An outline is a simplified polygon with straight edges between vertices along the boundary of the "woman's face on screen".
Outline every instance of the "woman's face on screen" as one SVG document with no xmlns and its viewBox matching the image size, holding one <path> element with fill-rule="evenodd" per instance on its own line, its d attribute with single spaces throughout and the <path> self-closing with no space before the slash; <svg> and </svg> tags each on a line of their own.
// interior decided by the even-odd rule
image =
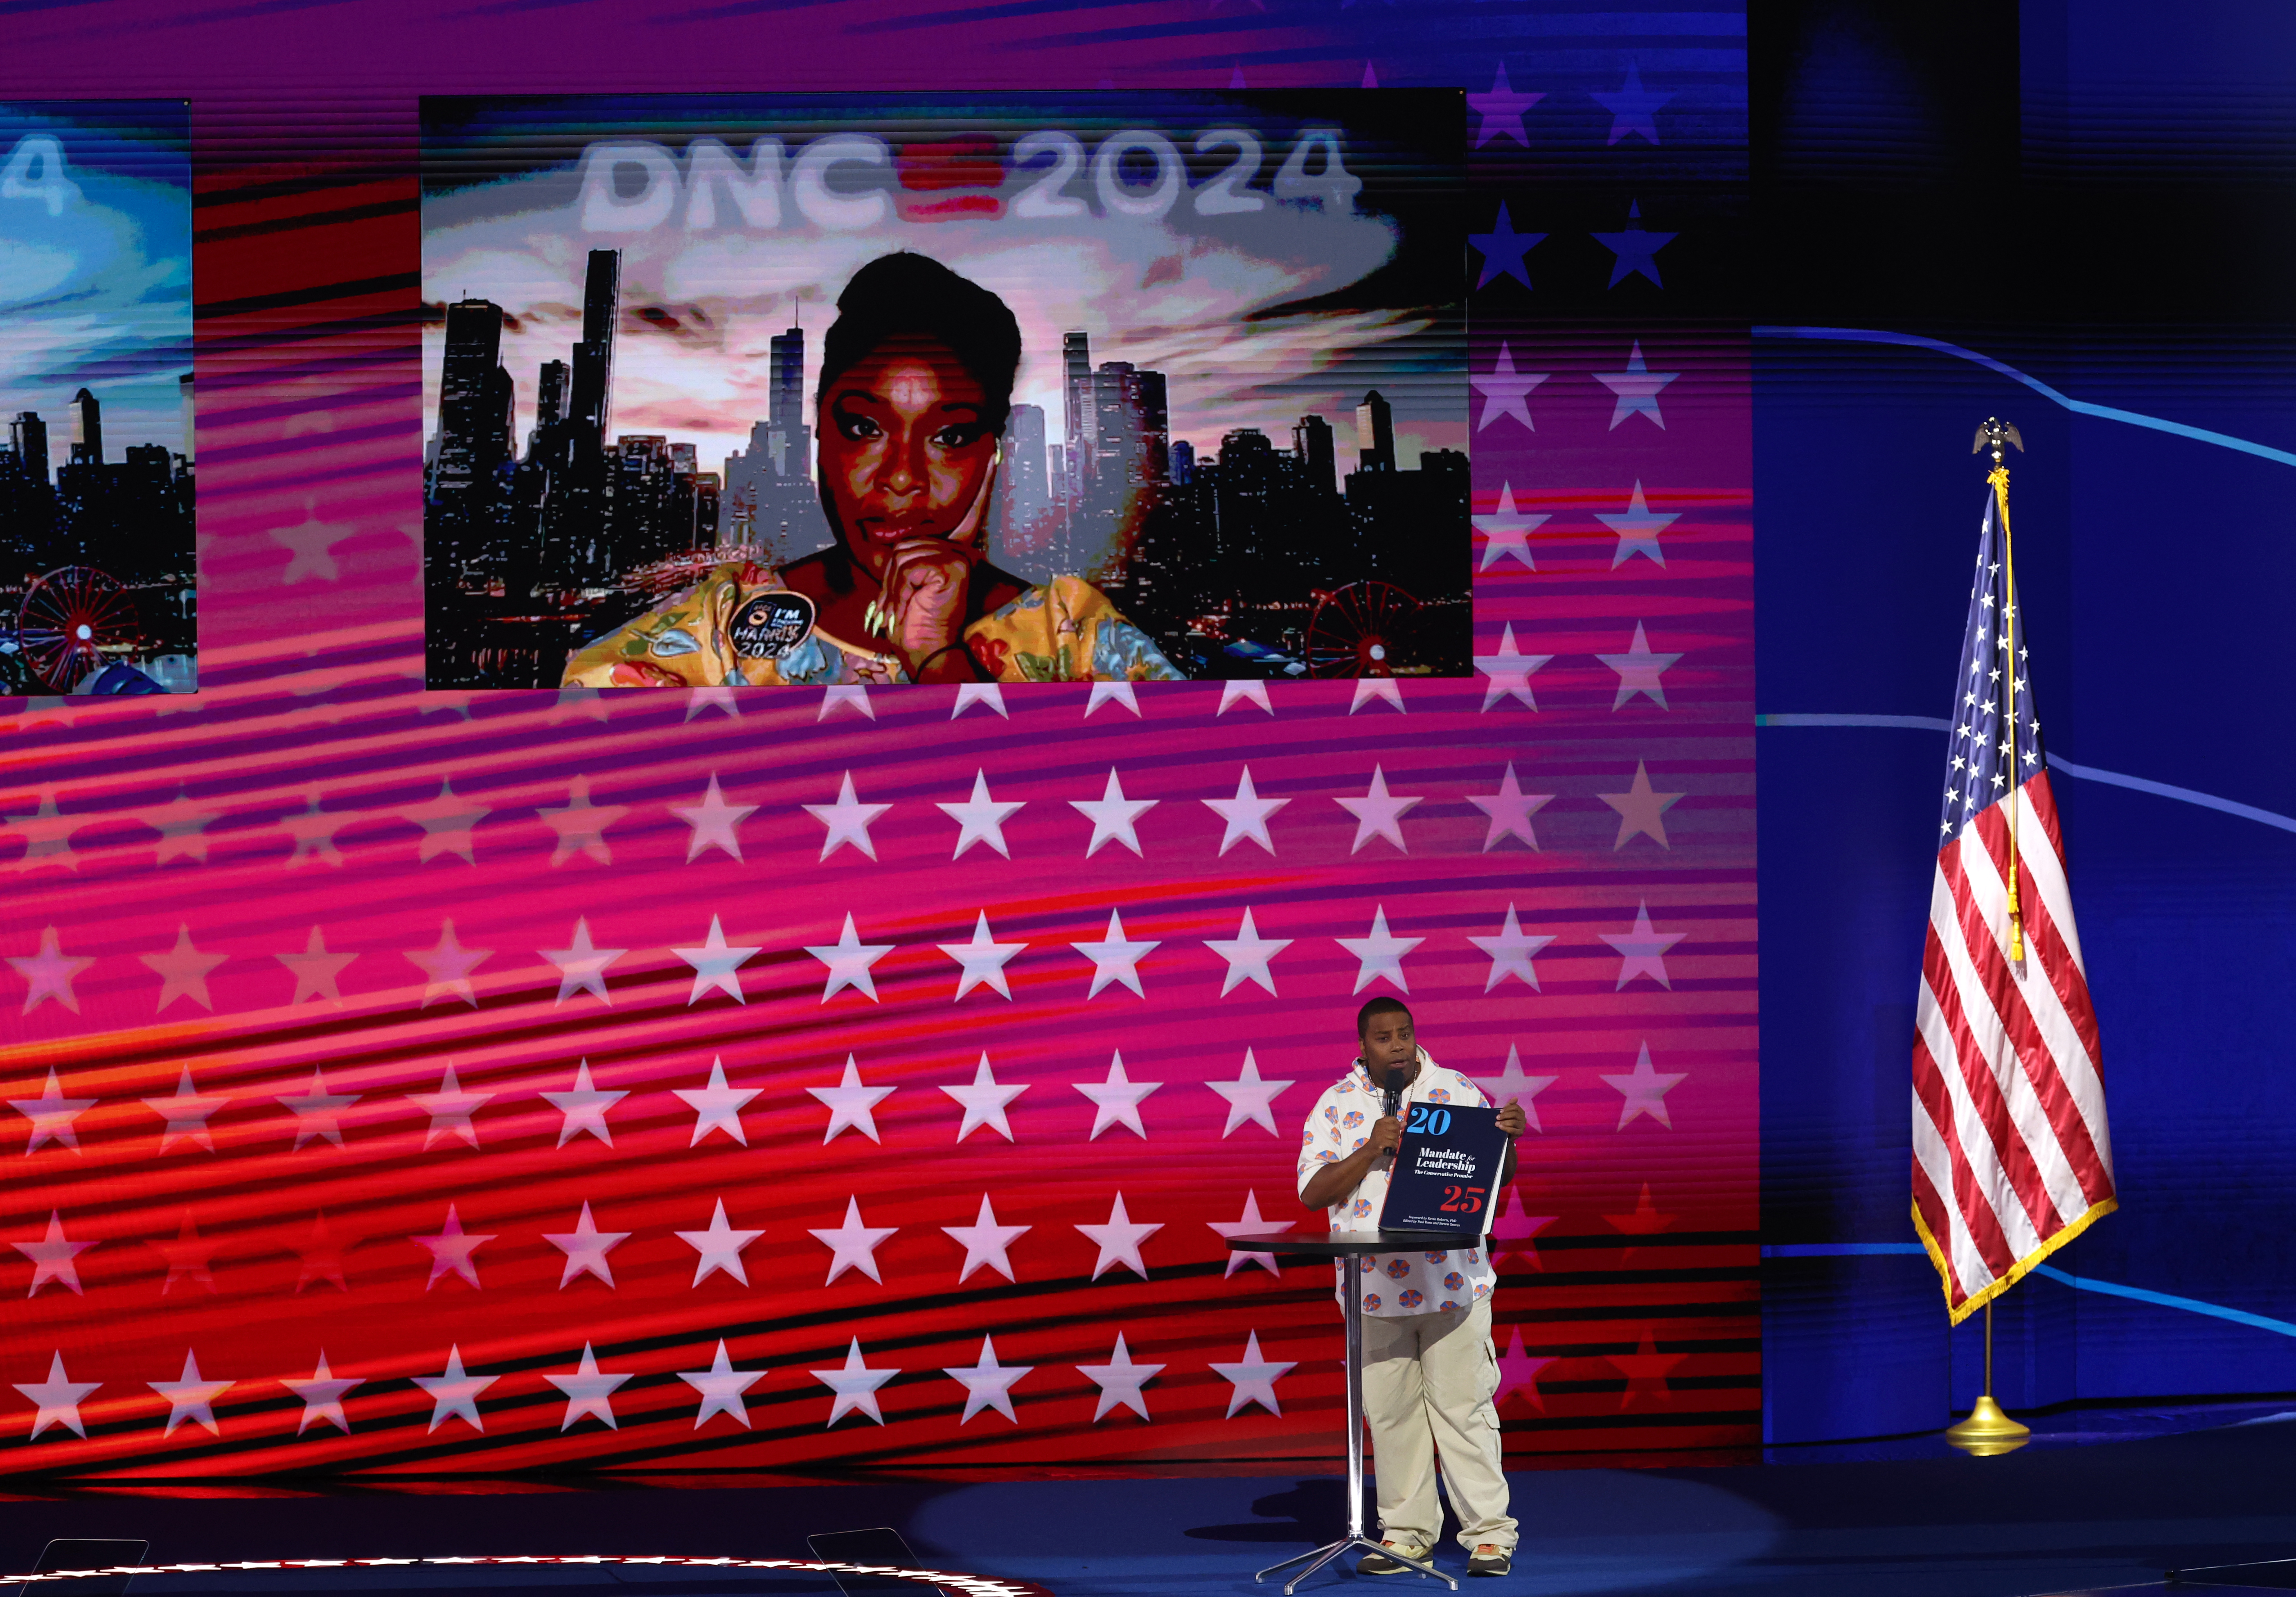
<svg viewBox="0 0 2296 1597">
<path fill-rule="evenodd" d="M 839 377 L 819 401 L 817 430 L 821 476 L 849 554 L 875 576 L 882 575 L 893 547 L 906 539 L 951 537 L 964 521 L 988 481 L 997 444 L 987 424 L 987 393 L 947 346 L 929 338 L 890 340 Z"/>
</svg>

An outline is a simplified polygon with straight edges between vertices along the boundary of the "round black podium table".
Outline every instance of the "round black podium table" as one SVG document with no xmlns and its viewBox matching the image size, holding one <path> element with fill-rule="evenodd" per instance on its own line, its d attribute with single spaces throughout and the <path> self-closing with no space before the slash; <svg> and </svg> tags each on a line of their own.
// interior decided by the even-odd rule
<svg viewBox="0 0 2296 1597">
<path fill-rule="evenodd" d="M 1337 1540 L 1257 1572 L 1256 1582 L 1295 1563 L 1308 1565 L 1283 1587 L 1287 1597 L 1305 1580 L 1354 1548 L 1379 1553 L 1445 1582 L 1455 1592 L 1458 1582 L 1428 1563 L 1406 1558 L 1365 1535 L 1363 1499 L 1365 1477 L 1362 1374 L 1363 1356 L 1362 1285 L 1365 1258 L 1376 1255 L 1480 1247 L 1482 1237 L 1424 1231 L 1331 1231 L 1326 1233 L 1231 1239 L 1229 1250 L 1297 1257 L 1328 1257 L 1342 1263 L 1346 1358 L 1348 1511 L 1345 1534 Z"/>
</svg>

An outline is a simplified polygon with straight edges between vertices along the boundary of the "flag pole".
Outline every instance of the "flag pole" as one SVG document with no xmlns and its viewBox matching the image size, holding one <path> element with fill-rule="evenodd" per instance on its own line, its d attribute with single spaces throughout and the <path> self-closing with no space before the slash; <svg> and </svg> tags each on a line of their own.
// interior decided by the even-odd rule
<svg viewBox="0 0 2296 1597">
<path fill-rule="evenodd" d="M 1968 1417 L 1945 1431 L 1948 1443 L 1974 1457 L 1993 1456 L 2013 1451 L 2030 1439 L 2030 1428 L 2007 1416 L 1993 1397 L 1992 1303 L 1984 1305 L 1984 1384 Z"/>
<path fill-rule="evenodd" d="M 2013 547 L 2008 507 L 2009 473 L 2005 461 L 2005 446 L 2013 442 L 2021 453 L 2021 439 L 2014 426 L 1989 417 L 1978 432 L 1977 447 L 1990 445 L 1993 470 L 1988 474 L 2002 529 L 2005 599 L 2000 624 L 2000 645 L 2004 663 L 2002 725 L 2012 746 L 2012 773 L 2006 811 L 2008 847 L 2007 873 L 2008 959 L 2013 965 L 2022 966 L 2024 957 L 2020 892 L 2018 782 L 2013 753 L 2016 717 L 2017 661 L 2015 649 L 2017 591 L 2014 580 Z"/>
<path fill-rule="evenodd" d="M 1989 448 L 1994 466 L 1988 475 L 2002 531 L 2005 601 L 1999 626 L 2004 669 L 2002 724 L 2013 753 L 2008 806 L 2007 909 L 2009 926 L 2009 959 L 2013 965 L 2022 965 L 2024 955 L 2019 882 L 2017 776 L 2014 765 L 2017 677 L 2014 566 L 2007 496 L 2009 474 L 2005 463 L 2005 447 L 2013 444 L 2021 452 L 2021 438 L 2013 425 L 1989 416 L 1978 432 L 1972 452 Z M 1968 1416 L 1944 1433 L 1950 1445 L 1975 1457 L 1992 1456 L 2013 1451 L 2029 1442 L 2031 1429 L 2005 1414 L 1993 1396 L 1993 1307 L 1989 1298 L 1983 1307 L 1984 1384 Z"/>
</svg>

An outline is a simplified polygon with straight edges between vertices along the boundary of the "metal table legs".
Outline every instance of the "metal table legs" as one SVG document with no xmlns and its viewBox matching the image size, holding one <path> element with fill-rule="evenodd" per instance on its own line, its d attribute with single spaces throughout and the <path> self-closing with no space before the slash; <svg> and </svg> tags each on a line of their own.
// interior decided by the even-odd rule
<svg viewBox="0 0 2296 1597">
<path fill-rule="evenodd" d="M 1308 1565 L 1283 1586 L 1286 1597 L 1291 1597 L 1300 1585 L 1336 1560 L 1356 1549 L 1382 1554 L 1447 1583 L 1452 1591 L 1457 1591 L 1457 1581 L 1430 1564 L 1405 1557 L 1365 1535 L 1363 1517 L 1365 1468 L 1363 1393 L 1362 1255 L 1349 1255 L 1344 1258 L 1344 1314 L 1347 1375 L 1348 1484 L 1347 1530 L 1344 1537 L 1257 1572 L 1255 1583 L 1292 1565 L 1305 1562 Z"/>
</svg>

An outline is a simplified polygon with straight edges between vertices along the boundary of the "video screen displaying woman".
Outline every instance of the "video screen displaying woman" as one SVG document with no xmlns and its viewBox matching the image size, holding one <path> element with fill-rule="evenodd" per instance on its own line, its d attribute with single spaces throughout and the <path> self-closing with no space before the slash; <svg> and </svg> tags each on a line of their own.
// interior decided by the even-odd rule
<svg viewBox="0 0 2296 1597">
<path fill-rule="evenodd" d="M 988 563 L 982 545 L 1022 341 L 1018 322 L 1002 299 L 925 256 L 897 251 L 866 264 L 847 284 L 824 344 L 815 429 L 821 505 L 837 540 L 828 548 L 775 569 L 748 561 L 722 564 L 694 586 L 578 651 L 565 671 L 565 686 L 618 687 L 1177 679 L 1182 673 L 1095 588 L 1074 575 L 1031 584 Z"/>
<path fill-rule="evenodd" d="M 1464 295 L 1464 108 L 1456 90 L 1395 89 L 1124 95 L 431 98 L 423 101 L 425 683 L 438 689 L 1472 675 L 1472 591 Z"/>
</svg>

